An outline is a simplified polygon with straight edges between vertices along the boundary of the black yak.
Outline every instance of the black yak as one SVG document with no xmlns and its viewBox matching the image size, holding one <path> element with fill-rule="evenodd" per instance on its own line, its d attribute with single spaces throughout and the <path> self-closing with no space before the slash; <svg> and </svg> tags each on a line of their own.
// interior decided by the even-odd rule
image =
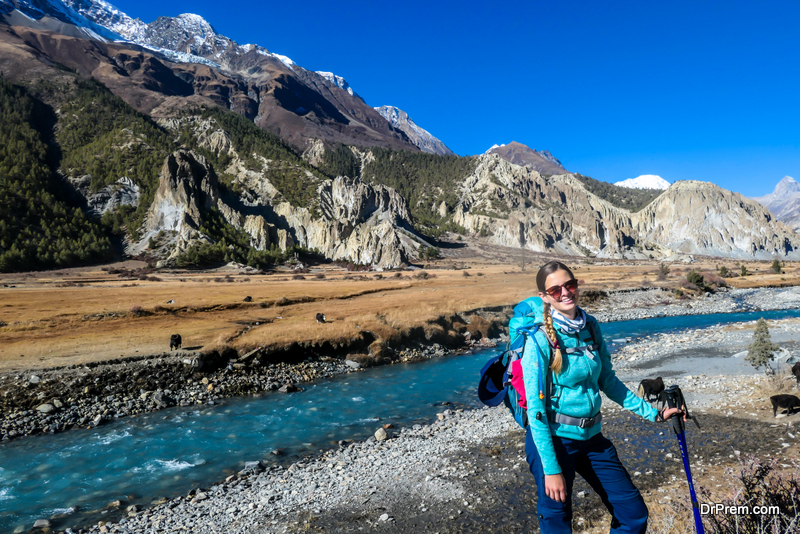
<svg viewBox="0 0 800 534">
<path fill-rule="evenodd" d="M 665 388 L 664 383 L 661 377 L 658 377 L 654 379 L 645 379 L 640 382 L 638 390 L 639 396 L 649 402 L 652 402 L 659 399 L 659 395 Z"/>
<path fill-rule="evenodd" d="M 776 418 L 778 409 L 785 410 L 787 411 L 787 415 L 791 415 L 796 409 L 800 409 L 800 400 L 797 396 L 785 394 L 771 396 L 770 399 L 773 409 L 773 414 Z"/>
</svg>

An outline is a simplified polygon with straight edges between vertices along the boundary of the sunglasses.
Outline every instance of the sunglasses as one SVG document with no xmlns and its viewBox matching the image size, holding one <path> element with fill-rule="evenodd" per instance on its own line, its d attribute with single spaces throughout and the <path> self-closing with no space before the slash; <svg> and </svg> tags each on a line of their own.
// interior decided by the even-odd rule
<svg viewBox="0 0 800 534">
<path fill-rule="evenodd" d="M 545 291 L 550 297 L 559 302 L 561 301 L 562 297 L 562 288 L 567 290 L 570 295 L 574 294 L 578 287 L 578 280 L 573 279 L 566 282 L 562 285 L 558 285 L 547 288 Z"/>
</svg>

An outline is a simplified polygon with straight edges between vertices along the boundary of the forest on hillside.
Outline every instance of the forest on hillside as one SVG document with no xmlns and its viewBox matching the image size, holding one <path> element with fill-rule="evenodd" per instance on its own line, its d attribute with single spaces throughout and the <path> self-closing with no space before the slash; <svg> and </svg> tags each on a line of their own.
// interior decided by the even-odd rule
<svg viewBox="0 0 800 534">
<path fill-rule="evenodd" d="M 607 201 L 617 207 L 623 208 L 632 212 L 638 212 L 660 195 L 664 191 L 657 189 L 636 189 L 617 186 L 607 182 L 603 182 L 580 174 L 574 174 L 578 178 L 590 192 Z"/>
<path fill-rule="evenodd" d="M 104 261 L 113 257 L 113 248 L 108 229 L 87 217 L 76 202 L 70 202 L 72 195 L 55 176 L 57 157 L 53 144 L 53 133 L 56 120 L 53 111 L 23 88 L 15 86 L 0 78 L 0 272 L 57 268 Z"/>
<path fill-rule="evenodd" d="M 30 87 L 18 86 L 0 78 L 0 272 L 49 269 L 104 262 L 120 256 L 112 242 L 126 235 L 135 242 L 158 187 L 159 175 L 167 155 L 182 147 L 208 157 L 213 171 L 227 167 L 231 160 L 202 148 L 189 133 L 184 132 L 176 139 L 147 116 L 139 113 L 97 81 L 75 77 L 72 82 L 59 86 L 45 80 Z M 228 133 L 237 152 L 242 154 L 248 167 L 263 171 L 262 164 L 254 158 L 254 153 L 271 160 L 266 173 L 283 197 L 294 205 L 308 206 L 315 200 L 316 182 L 327 177 L 301 159 L 276 136 L 260 129 L 242 116 L 219 108 L 194 110 L 203 118 L 212 118 Z M 178 258 L 178 265 L 200 267 L 228 261 L 236 261 L 260 267 L 280 261 L 297 250 L 256 251 L 249 246 L 249 235 L 226 222 L 221 215 L 213 211 L 205 214 L 201 229 L 214 243 L 199 245 Z M 89 188 L 93 194 L 127 176 L 141 189 L 138 207 L 122 206 L 98 220 L 91 218 L 84 199 L 62 178 L 89 176 Z M 233 186 L 223 173 L 220 187 L 224 189 Z"/>
</svg>

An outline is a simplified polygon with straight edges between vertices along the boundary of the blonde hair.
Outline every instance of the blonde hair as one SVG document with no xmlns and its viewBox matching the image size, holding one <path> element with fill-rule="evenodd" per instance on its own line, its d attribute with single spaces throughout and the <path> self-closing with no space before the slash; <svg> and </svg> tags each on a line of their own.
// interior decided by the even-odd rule
<svg viewBox="0 0 800 534">
<path fill-rule="evenodd" d="M 550 367 L 557 375 L 561 372 L 563 363 L 562 354 L 559 345 L 558 339 L 556 336 L 556 332 L 553 326 L 553 322 L 550 303 L 544 302 L 544 307 L 543 311 L 544 319 L 544 330 L 547 336 L 550 340 L 553 347 L 553 357 L 551 361 Z"/>
</svg>

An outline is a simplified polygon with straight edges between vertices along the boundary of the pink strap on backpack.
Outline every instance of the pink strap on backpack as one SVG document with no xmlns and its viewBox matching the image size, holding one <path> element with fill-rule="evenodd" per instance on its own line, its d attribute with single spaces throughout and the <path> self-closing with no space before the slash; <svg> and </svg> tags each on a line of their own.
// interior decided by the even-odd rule
<svg viewBox="0 0 800 534">
<path fill-rule="evenodd" d="M 521 358 L 513 361 L 511 365 L 511 369 L 510 382 L 515 391 L 519 394 L 518 403 L 520 407 L 527 410 L 527 398 L 524 385 L 523 374 L 521 364 Z"/>
</svg>

